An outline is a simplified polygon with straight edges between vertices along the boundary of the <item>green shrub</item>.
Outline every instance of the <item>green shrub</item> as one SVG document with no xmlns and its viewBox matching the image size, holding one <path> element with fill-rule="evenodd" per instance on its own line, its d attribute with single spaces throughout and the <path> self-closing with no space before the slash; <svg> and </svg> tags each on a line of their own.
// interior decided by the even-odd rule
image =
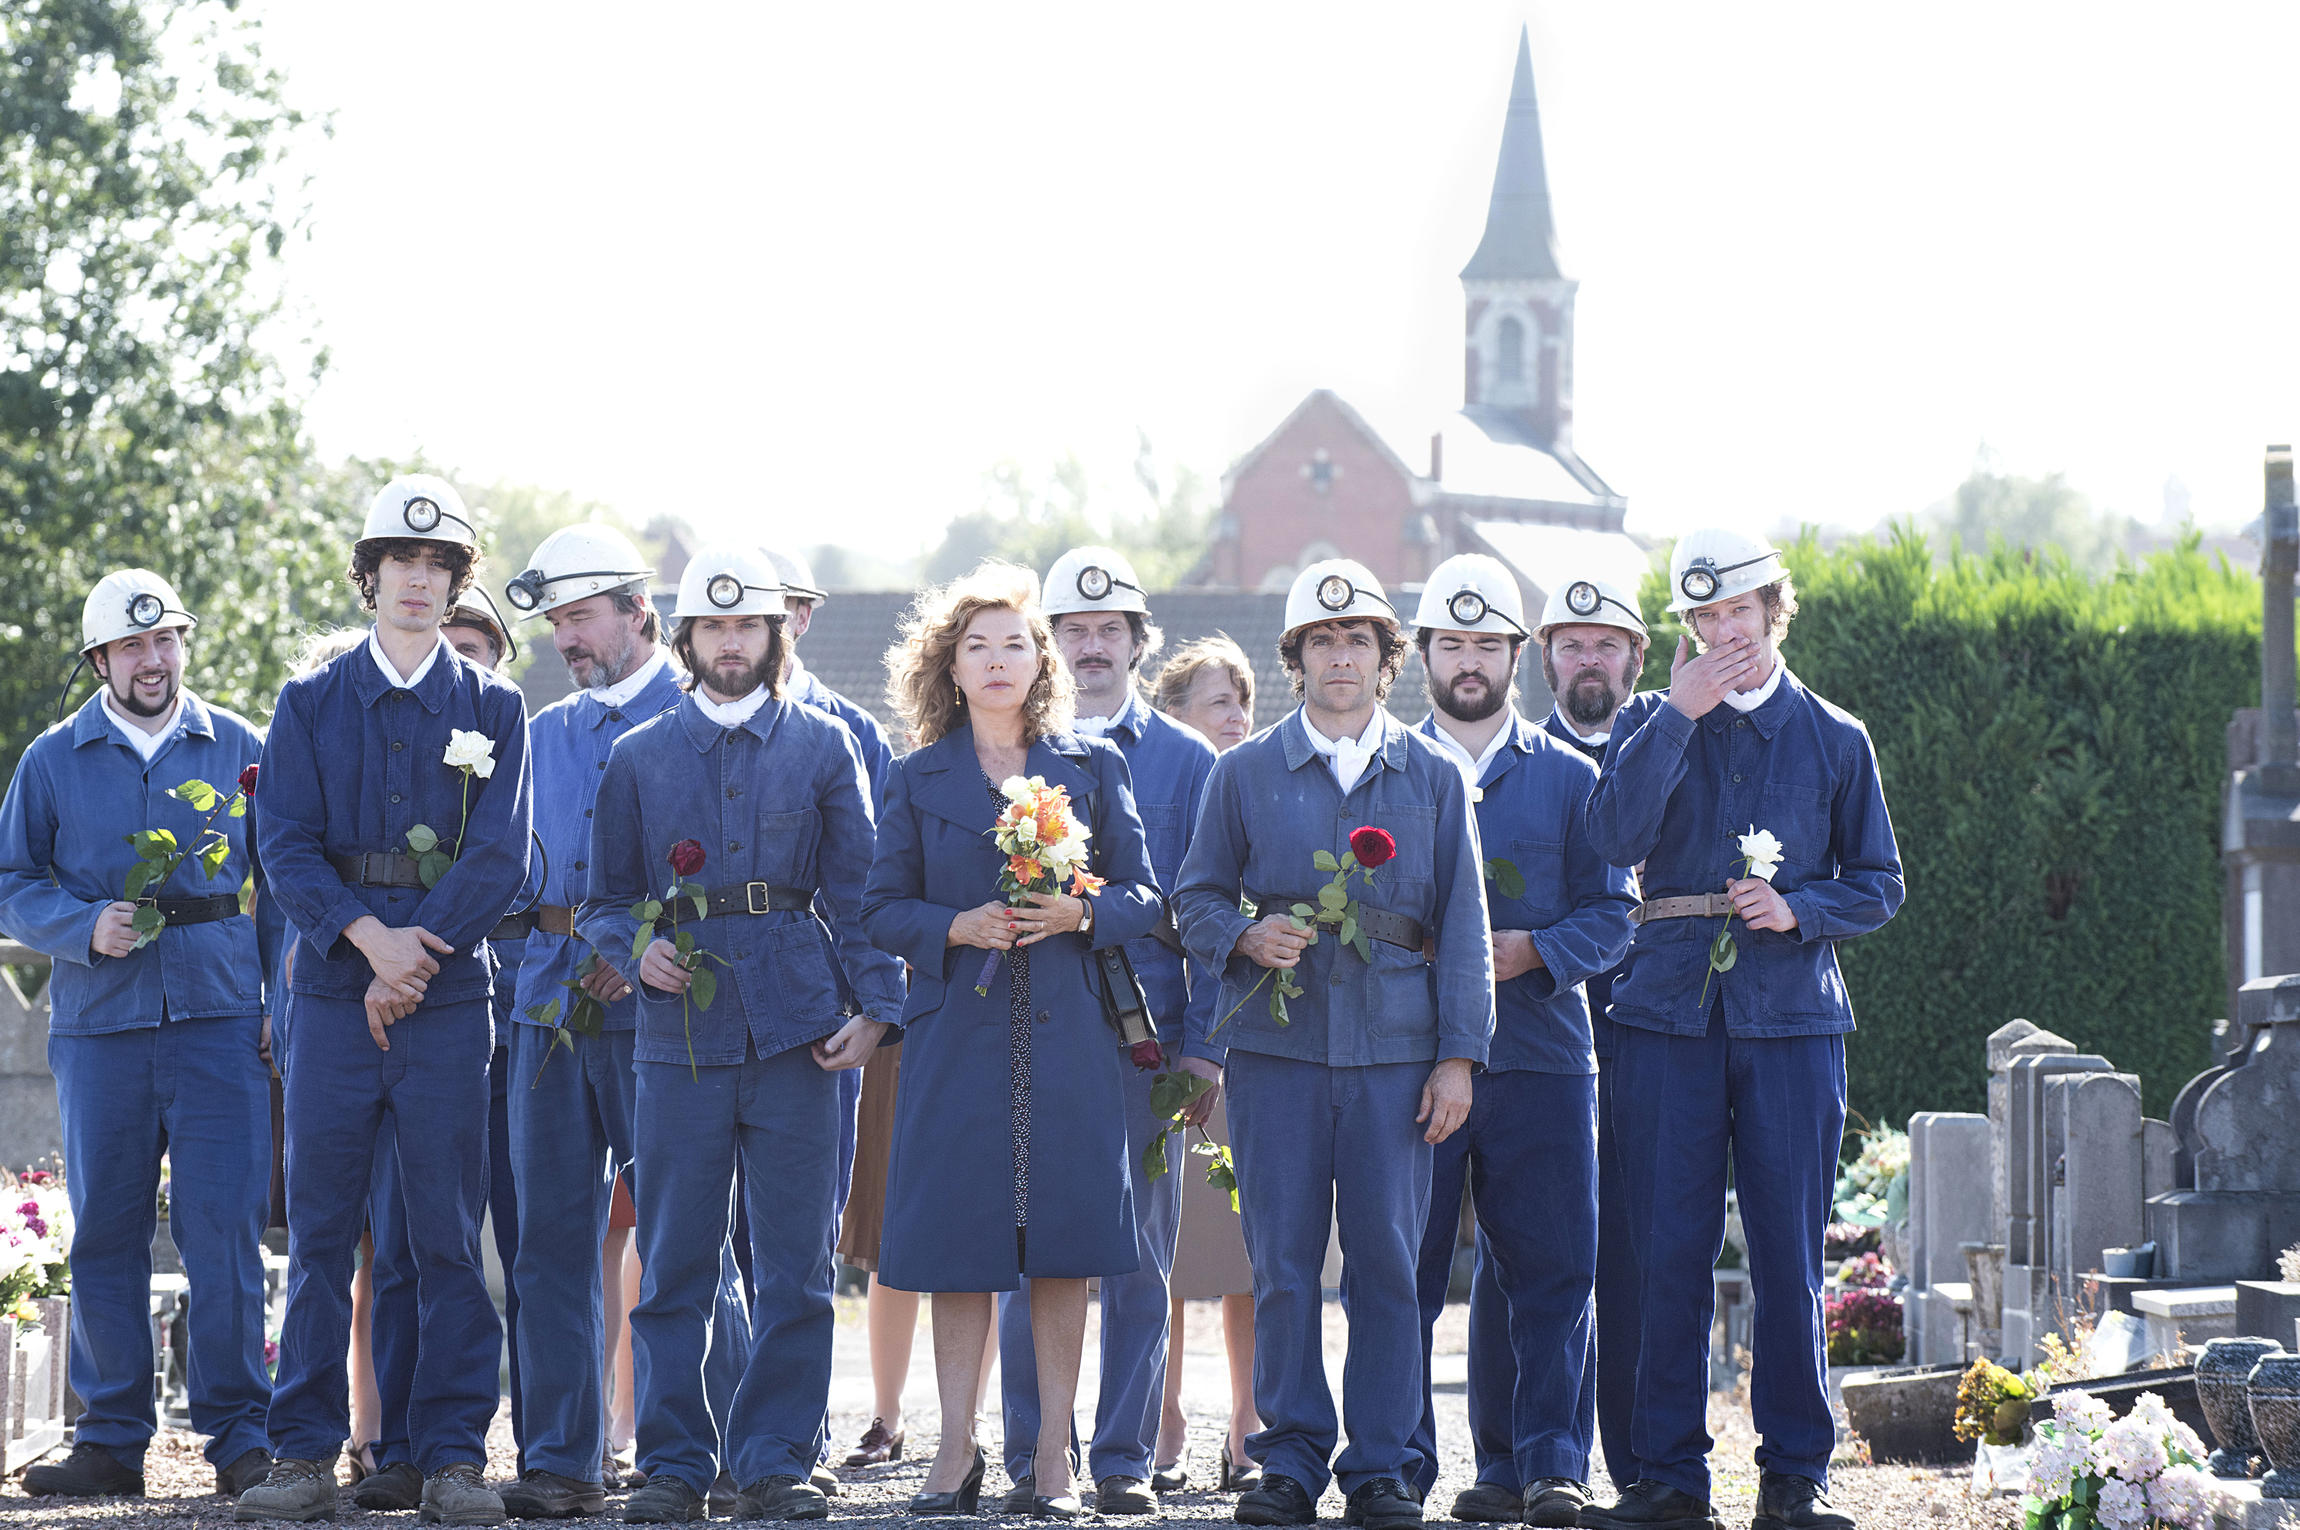
<svg viewBox="0 0 2300 1530">
<path fill-rule="evenodd" d="M 2226 729 L 2233 709 L 2257 705 L 2261 594 L 2257 577 L 2187 544 L 2096 579 L 2055 558 L 2006 551 L 1937 561 L 1920 536 L 1901 530 L 1826 553 L 1808 538 L 1787 552 L 1801 606 L 1782 651 L 1803 684 L 1864 720 L 1875 742 L 1907 879 L 1907 903 L 1885 930 L 1839 948 L 1861 1028 L 1848 1044 L 1851 1105 L 1871 1121 L 1903 1121 L 1914 1110 L 1984 1110 L 1987 1033 L 2022 1016 L 2142 1077 L 2148 1111 L 2161 1116 L 2178 1088 L 2209 1061 L 2211 1020 L 2226 1009 L 2219 844 Z M 1664 687 L 1680 627 L 1664 613 L 1655 623 L 1644 686 Z M 1666 577 L 1655 572 L 1642 593 L 1649 614 L 1667 605 Z"/>
</svg>

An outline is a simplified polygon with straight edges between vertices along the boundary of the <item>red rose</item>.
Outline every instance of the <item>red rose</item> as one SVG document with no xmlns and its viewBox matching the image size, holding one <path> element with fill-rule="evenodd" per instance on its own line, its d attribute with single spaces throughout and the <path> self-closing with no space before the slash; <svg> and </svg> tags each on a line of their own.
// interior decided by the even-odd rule
<svg viewBox="0 0 2300 1530">
<path fill-rule="evenodd" d="M 675 874 L 683 878 L 694 875 L 703 868 L 706 858 L 704 849 L 699 841 L 691 838 L 676 842 L 668 852 L 667 859 Z"/>
<path fill-rule="evenodd" d="M 1374 826 L 1362 826 L 1350 832 L 1349 847 L 1360 865 L 1370 870 L 1378 867 L 1393 859 L 1396 853 L 1396 842 L 1387 831 Z"/>
<path fill-rule="evenodd" d="M 241 793 L 251 797 L 256 787 L 260 768 L 258 764 L 251 763 L 243 769 L 238 779 L 238 786 Z"/>
<path fill-rule="evenodd" d="M 1160 1043 L 1155 1040 L 1147 1039 L 1133 1044 L 1130 1050 L 1130 1059 L 1138 1070 L 1148 1070 L 1162 1066 L 1164 1060 Z"/>
</svg>

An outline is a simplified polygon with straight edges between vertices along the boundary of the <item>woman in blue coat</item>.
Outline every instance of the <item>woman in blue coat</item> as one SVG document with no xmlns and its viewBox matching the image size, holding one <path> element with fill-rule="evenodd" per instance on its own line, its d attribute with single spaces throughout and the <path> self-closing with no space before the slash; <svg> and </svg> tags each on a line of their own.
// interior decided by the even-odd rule
<svg viewBox="0 0 2300 1530">
<path fill-rule="evenodd" d="M 1041 1517 L 1076 1516 L 1068 1454 L 1089 1277 L 1133 1272 L 1138 1262 L 1121 1090 L 1128 1060 L 1108 1024 L 1088 953 L 1147 933 L 1161 912 L 1125 760 L 1113 745 L 1069 733 L 1072 683 L 1056 656 L 1030 571 L 991 563 L 921 599 L 889 659 L 890 695 L 919 746 L 894 768 L 862 916 L 872 942 L 912 968 L 879 1270 L 889 1287 L 932 1292 L 943 1440 L 915 1510 L 972 1513 L 985 1469 L 972 1429 L 992 1297 L 1030 1277 L 1041 1420 L 1034 1502 Z M 1090 898 L 1044 894 L 1033 907 L 1008 910 L 997 890 L 1002 860 L 990 836 L 1004 781 L 1019 774 L 1063 787 L 1090 833 L 1091 871 L 1107 883 Z M 988 952 L 1001 953 L 987 996 L 975 988 Z"/>
</svg>

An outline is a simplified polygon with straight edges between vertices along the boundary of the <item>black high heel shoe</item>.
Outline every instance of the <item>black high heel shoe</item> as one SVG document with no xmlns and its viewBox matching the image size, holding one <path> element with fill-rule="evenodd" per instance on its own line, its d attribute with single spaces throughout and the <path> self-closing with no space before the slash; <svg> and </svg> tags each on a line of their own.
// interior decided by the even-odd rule
<svg viewBox="0 0 2300 1530">
<path fill-rule="evenodd" d="M 1221 1453 L 1220 1468 L 1216 1490 L 1223 1493 L 1252 1491 L 1260 1487 L 1262 1478 L 1261 1467 L 1250 1461 L 1241 1466 L 1233 1465 L 1225 1442 Z"/>
<path fill-rule="evenodd" d="M 979 1497 L 986 1470 L 987 1458 L 984 1449 L 978 1445 L 972 1469 L 956 1492 L 918 1494 L 909 1499 L 908 1510 L 915 1515 L 933 1517 L 974 1516 L 978 1511 Z"/>
</svg>

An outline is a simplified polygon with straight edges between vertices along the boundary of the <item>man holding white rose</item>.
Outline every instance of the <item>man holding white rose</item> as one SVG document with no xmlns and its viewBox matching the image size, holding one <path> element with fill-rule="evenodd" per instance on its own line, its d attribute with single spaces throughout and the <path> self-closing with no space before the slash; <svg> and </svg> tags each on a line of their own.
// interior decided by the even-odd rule
<svg viewBox="0 0 2300 1530">
<path fill-rule="evenodd" d="M 479 1237 L 486 1188 L 491 968 L 483 943 L 520 894 L 527 875 L 531 804 L 524 703 L 513 684 L 461 657 L 440 630 L 475 571 L 478 540 L 461 499 L 442 479 L 407 474 L 376 495 L 348 574 L 377 620 L 369 641 L 283 688 L 266 744 L 257 842 L 273 892 L 299 942 L 291 987 L 297 998 L 282 1057 L 291 1256 L 288 1307 L 269 1425 L 278 1460 L 267 1480 L 240 1496 L 237 1519 L 302 1521 L 334 1515 L 334 1459 L 348 1433 L 347 1351 L 351 1278 L 376 1153 L 397 1154 L 418 1288 L 418 1351 L 406 1419 L 427 1520 L 477 1524 L 501 1519 L 502 1502 L 482 1479 L 485 1431 L 495 1411 L 501 1331 L 482 1276 Z"/>
<path fill-rule="evenodd" d="M 1642 1283 L 1643 1329 L 1631 1439 L 1643 1475 L 1610 1507 L 1583 1510 L 1581 1524 L 1597 1530 L 1723 1530 L 1711 1506 L 1705 1414 L 1713 1265 L 1723 1241 L 1728 1155 L 1746 1234 L 1757 1313 L 1751 1398 L 1762 1478 L 1751 1530 L 1851 1530 L 1853 1520 L 1827 1502 L 1827 1464 L 1836 1439 L 1824 1382 L 1820 1255 L 1845 1115 L 1844 1035 L 1855 1027 L 1834 944 L 1882 927 L 1903 901 L 1902 871 L 1871 742 L 1859 721 L 1806 690 L 1783 666 L 1777 648 L 1798 606 L 1786 566 L 1767 543 L 1714 529 L 1683 537 L 1671 558 L 1671 602 L 1702 651 L 1680 639 L 1665 704 L 1614 736 L 1586 812 L 1591 842 L 1615 866 L 1643 865 L 1644 899 L 1632 951 L 1612 992 L 1616 1125 Z"/>
</svg>

